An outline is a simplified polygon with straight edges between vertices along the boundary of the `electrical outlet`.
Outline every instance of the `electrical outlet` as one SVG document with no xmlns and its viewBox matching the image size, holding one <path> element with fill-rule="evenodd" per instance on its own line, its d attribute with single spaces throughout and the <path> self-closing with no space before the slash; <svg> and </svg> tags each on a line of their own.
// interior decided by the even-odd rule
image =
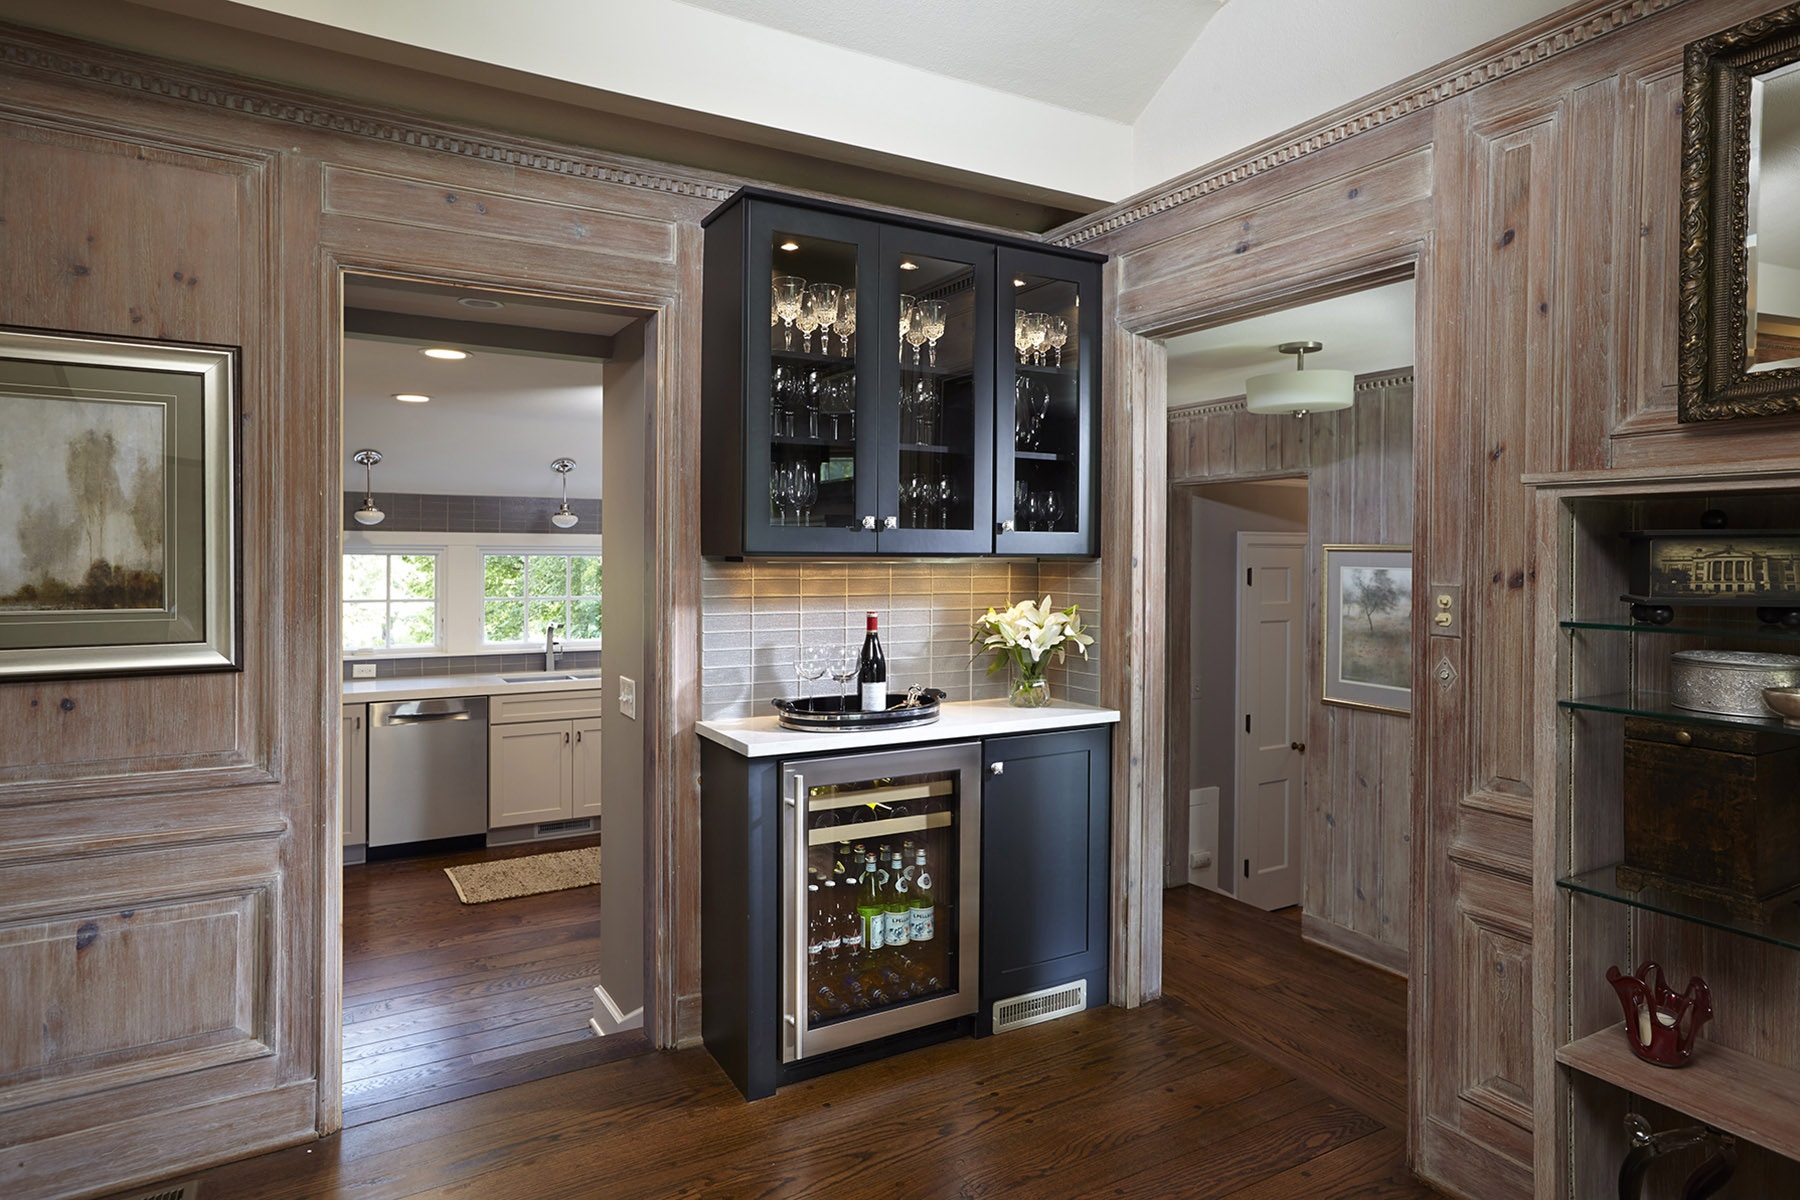
<svg viewBox="0 0 1800 1200">
<path fill-rule="evenodd" d="M 636 689 L 635 680 L 620 675 L 617 686 L 619 711 L 622 715 L 633 720 L 637 719 Z"/>
<path fill-rule="evenodd" d="M 375 678 L 377 674 L 377 666 L 373 663 L 353 663 L 352 668 L 352 678 L 363 679 Z"/>
</svg>

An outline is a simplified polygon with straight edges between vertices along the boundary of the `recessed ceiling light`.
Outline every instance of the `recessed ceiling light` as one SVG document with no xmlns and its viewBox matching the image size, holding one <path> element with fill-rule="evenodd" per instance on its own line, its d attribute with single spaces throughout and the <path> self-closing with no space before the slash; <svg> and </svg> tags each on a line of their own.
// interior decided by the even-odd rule
<svg viewBox="0 0 1800 1200">
<path fill-rule="evenodd" d="M 406 403 L 412 403 L 416 404 L 429 402 L 430 396 L 422 394 L 401 393 L 392 395 L 395 400 Z"/>
<path fill-rule="evenodd" d="M 504 307 L 503 303 L 492 299 L 481 297 L 466 296 L 458 298 L 457 303 L 462 306 L 473 309 L 488 310 L 495 310 Z"/>
<path fill-rule="evenodd" d="M 903 260 L 899 265 L 900 269 L 905 270 L 918 270 L 917 264 L 907 260 Z"/>
<path fill-rule="evenodd" d="M 1012 283 L 1016 287 L 1022 287 L 1026 286 L 1026 281 L 1023 279 L 1015 278 Z"/>
<path fill-rule="evenodd" d="M 465 351 L 444 347 L 430 347 L 421 349 L 420 353 L 427 357 L 442 360 L 463 360 L 470 356 Z"/>
<path fill-rule="evenodd" d="M 799 244 L 791 239 L 780 244 L 779 249 L 790 252 L 799 250 Z"/>
</svg>

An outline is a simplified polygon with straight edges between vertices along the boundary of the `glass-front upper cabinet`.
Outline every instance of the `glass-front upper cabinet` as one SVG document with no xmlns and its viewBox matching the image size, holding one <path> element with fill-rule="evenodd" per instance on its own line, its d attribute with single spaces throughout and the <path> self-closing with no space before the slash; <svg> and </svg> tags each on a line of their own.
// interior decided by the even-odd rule
<svg viewBox="0 0 1800 1200">
<path fill-rule="evenodd" d="M 910 554 L 985 554 L 992 550 L 993 485 L 994 247 L 979 242 L 904 228 L 886 228 L 882 233 L 879 332 L 893 342 L 881 350 L 881 381 L 875 402 L 880 428 L 877 486 L 880 552 Z"/>
<path fill-rule="evenodd" d="M 997 522 L 993 548 L 1000 554 L 1079 555 L 1096 553 L 1097 416 L 1099 264 L 1002 246 L 998 251 L 999 328 L 1007 345 L 997 373 L 995 483 Z"/>
</svg>

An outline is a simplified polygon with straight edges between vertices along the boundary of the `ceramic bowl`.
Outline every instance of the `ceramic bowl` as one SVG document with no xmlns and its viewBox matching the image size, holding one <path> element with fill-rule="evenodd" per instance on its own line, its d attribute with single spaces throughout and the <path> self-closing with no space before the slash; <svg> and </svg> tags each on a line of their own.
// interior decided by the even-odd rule
<svg viewBox="0 0 1800 1200">
<path fill-rule="evenodd" d="M 1787 726 L 1800 727 L 1800 687 L 1765 688 L 1762 694 L 1764 702 L 1769 708 L 1780 715 Z"/>
</svg>

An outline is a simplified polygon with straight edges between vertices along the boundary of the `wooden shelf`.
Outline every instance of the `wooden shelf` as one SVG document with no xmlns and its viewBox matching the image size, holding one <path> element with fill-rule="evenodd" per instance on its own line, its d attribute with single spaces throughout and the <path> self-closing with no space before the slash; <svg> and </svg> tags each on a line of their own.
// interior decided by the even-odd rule
<svg viewBox="0 0 1800 1200">
<path fill-rule="evenodd" d="M 1639 1060 L 1630 1050 L 1622 1022 L 1557 1049 L 1558 1062 L 1790 1158 L 1800 1159 L 1800 1107 L 1794 1100 L 1800 1093 L 1800 1073 L 1706 1041 L 1703 1032 L 1690 1065 L 1675 1069 L 1657 1067 Z"/>
</svg>

